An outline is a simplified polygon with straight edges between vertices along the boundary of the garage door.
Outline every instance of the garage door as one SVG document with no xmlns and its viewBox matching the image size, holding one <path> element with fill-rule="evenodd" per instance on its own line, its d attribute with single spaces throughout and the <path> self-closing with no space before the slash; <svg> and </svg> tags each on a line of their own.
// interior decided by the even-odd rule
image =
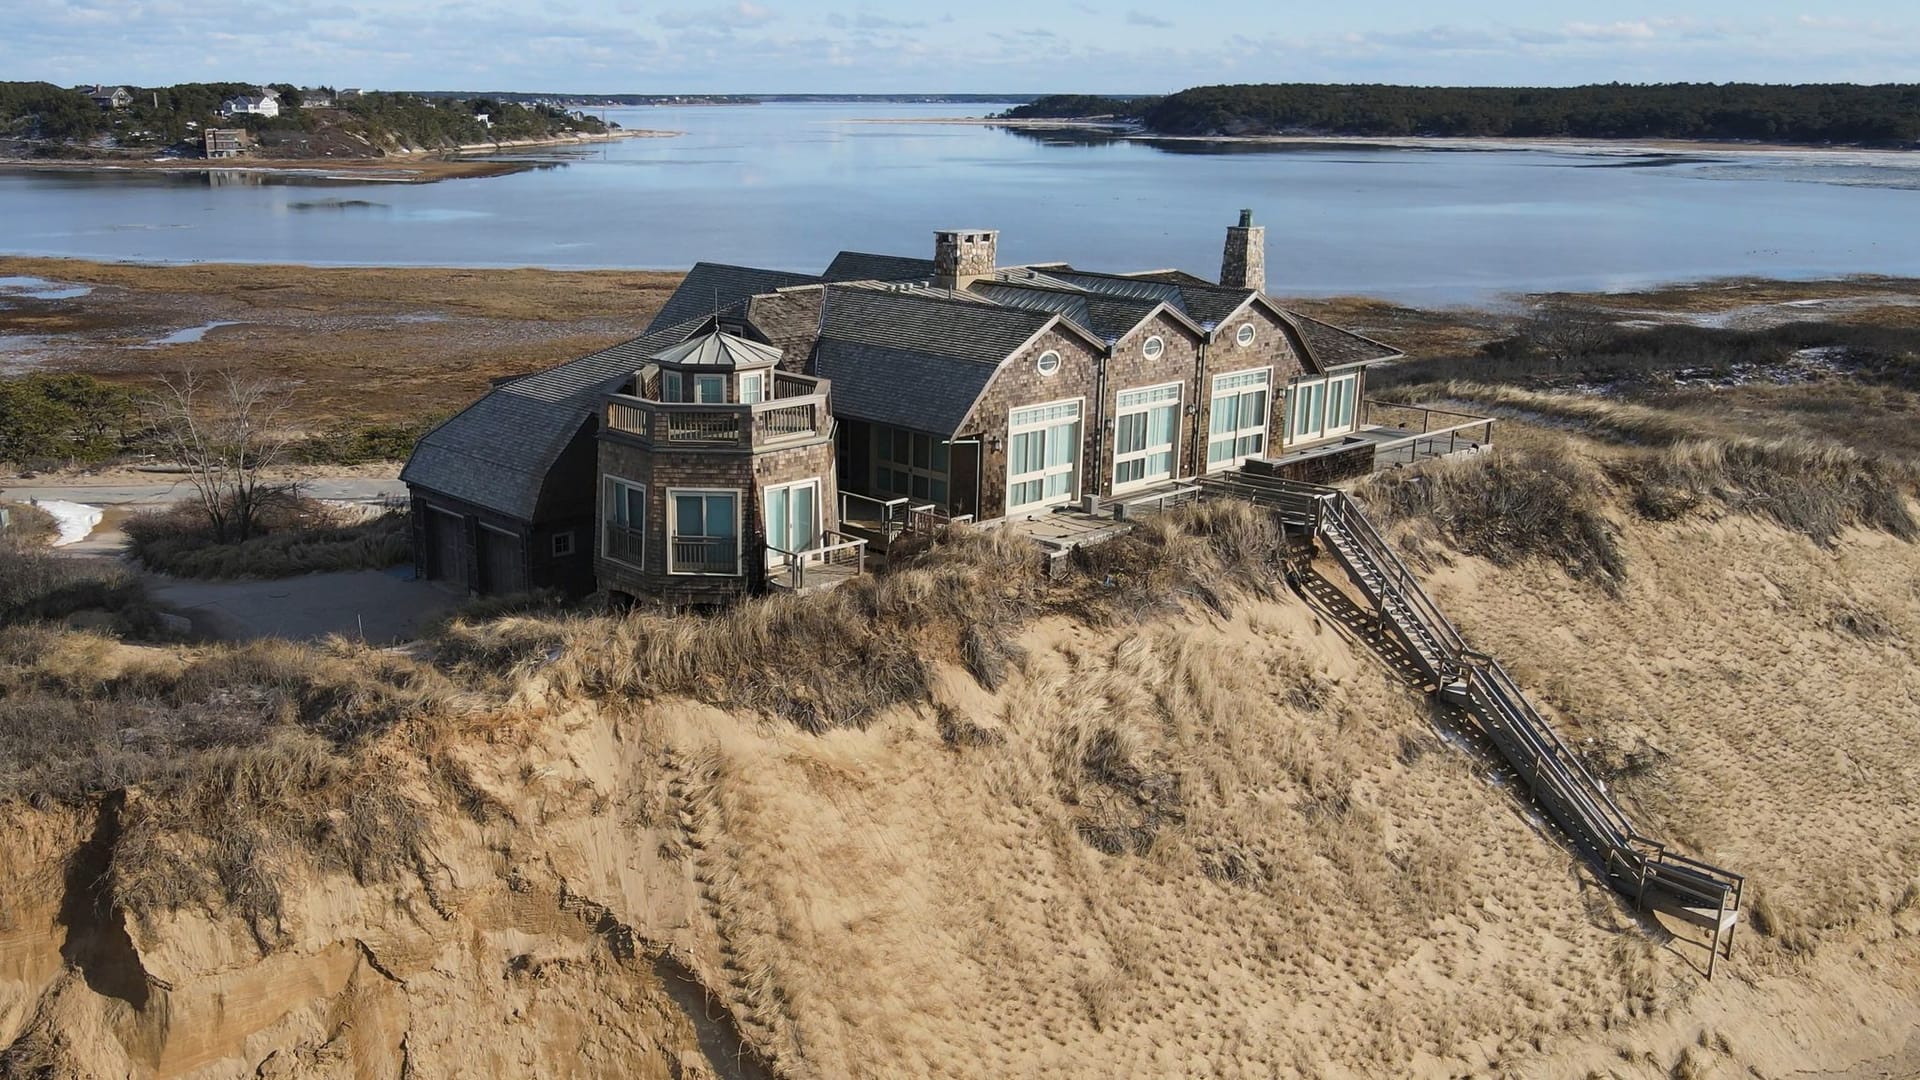
<svg viewBox="0 0 1920 1080">
<path fill-rule="evenodd" d="M 518 537 L 482 526 L 479 533 L 481 576 L 480 591 L 490 595 L 501 595 L 524 592 L 527 588 L 522 555 L 522 546 Z"/>
<path fill-rule="evenodd" d="M 435 509 L 428 515 L 428 558 L 427 575 L 429 579 L 449 581 L 465 586 L 469 578 L 465 564 L 464 520 L 461 516 Z"/>
</svg>

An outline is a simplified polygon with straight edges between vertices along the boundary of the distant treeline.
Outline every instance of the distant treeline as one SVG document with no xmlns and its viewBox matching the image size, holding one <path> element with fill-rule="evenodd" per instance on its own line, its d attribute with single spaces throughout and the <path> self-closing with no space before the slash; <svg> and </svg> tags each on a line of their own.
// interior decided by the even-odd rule
<svg viewBox="0 0 1920 1080">
<path fill-rule="evenodd" d="M 363 146 L 368 153 L 394 149 L 434 149 L 485 142 L 540 139 L 575 133 L 604 133 L 608 126 L 597 119 L 546 104 L 525 105 L 495 98 L 432 99 L 406 93 L 369 93 L 319 109 L 303 102 L 301 91 L 289 84 L 273 84 L 281 103 L 279 116 L 219 116 L 222 101 L 260 93 L 254 84 L 225 82 L 180 84 L 167 87 L 129 87 L 132 103 L 121 109 L 102 109 L 83 92 L 46 83 L 0 82 L 0 137 L 30 139 L 70 145 L 96 142 L 123 148 L 190 146 L 206 126 L 243 127 L 259 134 L 291 136 L 268 141 L 297 149 L 312 142 L 302 136 L 325 136 L 321 143 L 334 152 Z M 322 90 L 323 98 L 331 103 L 332 93 Z"/>
<path fill-rule="evenodd" d="M 1562 88 L 1412 87 L 1378 85 L 1264 84 L 1196 87 L 1162 98 L 1048 96 L 1002 114 L 1009 118 L 1111 117 L 1133 121 L 1154 134 L 1220 136 L 1283 134 L 1701 139 L 1910 146 L 1920 141 L 1920 85 L 1609 84 Z"/>
</svg>

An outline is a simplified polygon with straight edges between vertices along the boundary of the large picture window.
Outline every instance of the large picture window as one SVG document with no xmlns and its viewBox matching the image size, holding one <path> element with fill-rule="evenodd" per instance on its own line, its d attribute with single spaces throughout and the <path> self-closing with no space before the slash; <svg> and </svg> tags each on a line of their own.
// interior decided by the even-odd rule
<svg viewBox="0 0 1920 1080">
<path fill-rule="evenodd" d="M 1289 420 L 1287 438 L 1289 444 L 1305 443 L 1346 434 L 1355 429 L 1359 380 L 1357 372 L 1323 378 L 1301 379 L 1290 386 Z"/>
<path fill-rule="evenodd" d="M 1171 479 L 1173 471 L 1181 395 L 1181 384 L 1171 383 L 1163 386 L 1125 391 L 1118 394 L 1115 423 L 1114 490 L 1118 491 Z"/>
<path fill-rule="evenodd" d="M 612 476 L 605 476 L 602 511 L 603 527 L 602 553 L 606 558 L 638 568 L 643 566 L 646 513 L 646 490 L 644 486 Z"/>
<path fill-rule="evenodd" d="M 1209 424 L 1208 471 L 1227 468 L 1265 452 L 1269 425 L 1272 373 L 1270 367 L 1215 376 L 1213 381 Z"/>
<path fill-rule="evenodd" d="M 1007 511 L 1012 512 L 1070 502 L 1077 496 L 1082 402 L 1076 399 L 1010 411 Z"/>
<path fill-rule="evenodd" d="M 740 573 L 739 550 L 739 493 L 735 491 L 703 491 L 675 490 L 670 493 L 670 573 L 682 574 L 736 575 Z"/>
</svg>

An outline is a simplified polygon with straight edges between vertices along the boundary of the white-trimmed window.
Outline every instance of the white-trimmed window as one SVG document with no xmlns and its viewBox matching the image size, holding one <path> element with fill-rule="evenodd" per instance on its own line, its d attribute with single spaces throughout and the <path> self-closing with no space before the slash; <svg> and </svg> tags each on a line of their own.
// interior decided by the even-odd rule
<svg viewBox="0 0 1920 1080">
<path fill-rule="evenodd" d="M 1062 361 L 1060 353 L 1054 350 L 1047 350 L 1038 357 L 1036 363 L 1036 369 L 1042 376 L 1050 376 L 1056 373 L 1062 365 Z"/>
<path fill-rule="evenodd" d="M 1298 380 L 1289 390 L 1287 443 L 1296 444 L 1347 434 L 1355 428 L 1359 377 L 1357 372 L 1330 377 Z"/>
<path fill-rule="evenodd" d="M 684 401 L 683 378 L 681 372 L 673 370 L 663 371 L 661 376 L 662 396 L 662 401 L 675 403 Z"/>
<path fill-rule="evenodd" d="M 949 504 L 950 442 L 938 436 L 874 424 L 871 435 L 873 487 L 876 493 L 913 499 L 944 507 Z"/>
<path fill-rule="evenodd" d="M 1142 353 L 1145 359 L 1152 360 L 1158 359 L 1164 352 L 1165 348 L 1164 338 L 1158 335 L 1154 335 L 1147 338 L 1143 344 Z"/>
<path fill-rule="evenodd" d="M 1080 459 L 1082 400 L 1073 399 L 1013 410 L 1009 413 L 1008 513 L 1071 502 L 1078 494 L 1078 467 Z"/>
<path fill-rule="evenodd" d="M 601 553 L 607 559 L 639 568 L 644 566 L 645 530 L 647 506 L 645 486 L 609 475 L 604 477 L 602 514 L 603 528 Z M 560 554 L 557 535 L 555 554 Z"/>
<path fill-rule="evenodd" d="M 760 403 L 767 400 L 766 389 L 767 372 L 762 371 L 739 373 L 739 402 L 746 404 Z"/>
<path fill-rule="evenodd" d="M 1155 387 L 1127 390 L 1118 394 L 1114 430 L 1115 446 L 1113 491 L 1118 491 L 1172 479 L 1182 388 L 1178 382 Z"/>
<path fill-rule="evenodd" d="M 1272 368 L 1261 368 L 1215 376 L 1212 385 L 1208 448 L 1208 471 L 1227 468 L 1265 452 L 1269 420 Z"/>
<path fill-rule="evenodd" d="M 1252 322 L 1241 323 L 1235 333 L 1235 342 L 1242 347 L 1252 346 L 1257 338 L 1257 331 Z"/>
<path fill-rule="evenodd" d="M 798 482 L 765 487 L 763 500 L 769 565 L 777 565 L 783 558 L 780 552 L 797 554 L 818 549 L 821 535 L 819 497 L 820 481 L 816 478 Z"/>
<path fill-rule="evenodd" d="M 726 403 L 726 376 L 717 374 L 699 374 L 694 376 L 695 398 L 696 403 L 713 404 Z"/>
<path fill-rule="evenodd" d="M 680 574 L 736 576 L 740 573 L 739 516 L 740 502 L 738 490 L 670 489 L 668 493 L 669 535 L 669 573 Z"/>
</svg>

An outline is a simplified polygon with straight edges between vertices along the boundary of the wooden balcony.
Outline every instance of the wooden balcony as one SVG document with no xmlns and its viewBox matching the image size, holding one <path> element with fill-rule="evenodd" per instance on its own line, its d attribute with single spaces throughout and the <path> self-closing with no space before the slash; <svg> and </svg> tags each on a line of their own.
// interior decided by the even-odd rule
<svg viewBox="0 0 1920 1080">
<path fill-rule="evenodd" d="M 605 415 L 605 430 L 627 436 L 652 449 L 759 450 L 831 435 L 833 428 L 825 391 L 750 404 L 669 403 L 623 394 L 609 395 Z"/>
</svg>

